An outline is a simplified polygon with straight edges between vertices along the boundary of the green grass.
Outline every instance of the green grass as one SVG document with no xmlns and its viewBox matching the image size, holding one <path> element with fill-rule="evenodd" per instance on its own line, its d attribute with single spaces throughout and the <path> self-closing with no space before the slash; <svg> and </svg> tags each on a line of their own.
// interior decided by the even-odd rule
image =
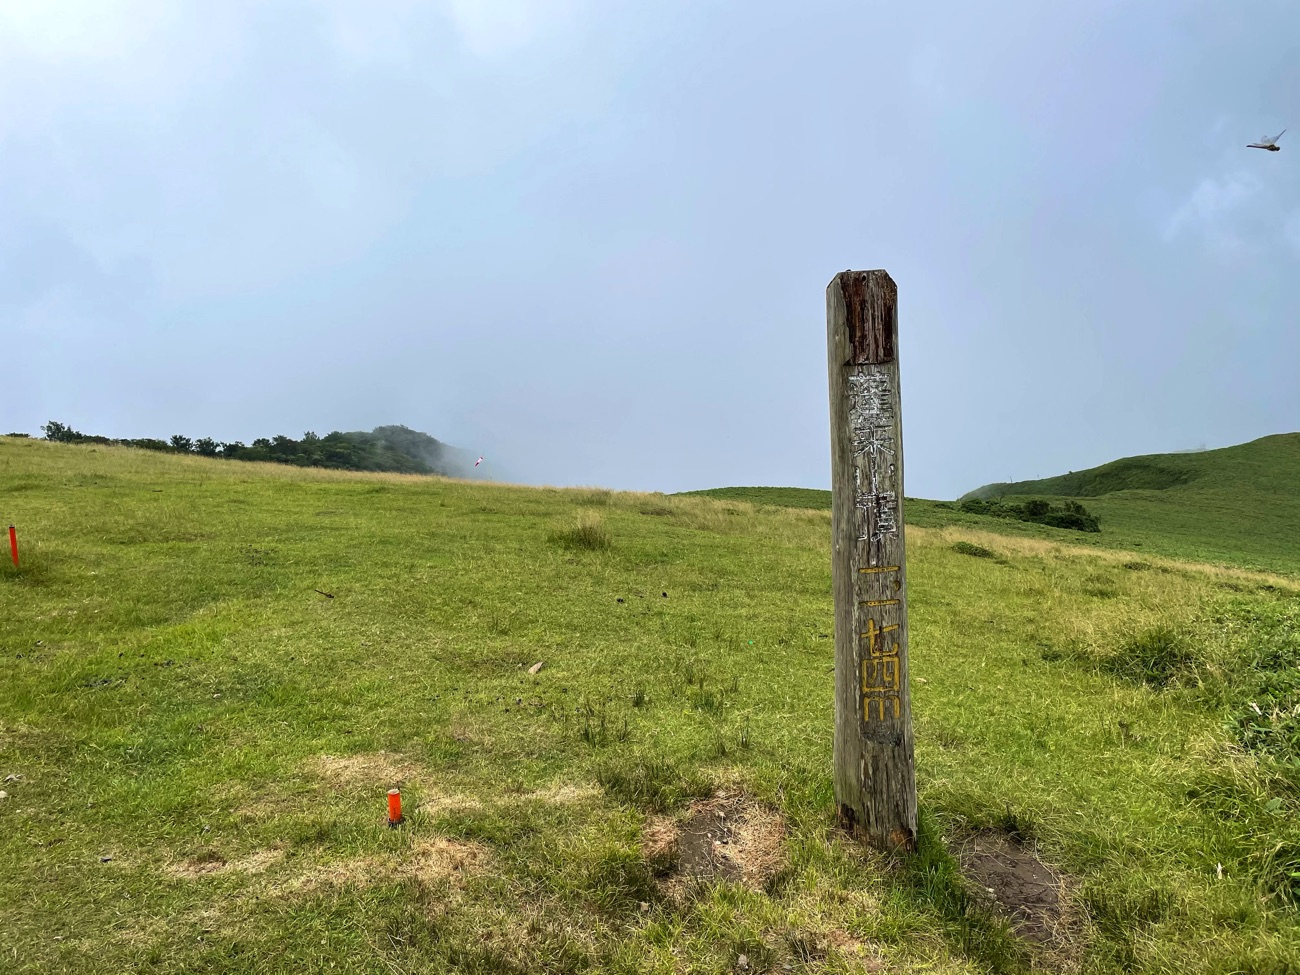
<svg viewBox="0 0 1300 975">
<path fill-rule="evenodd" d="M 1080 540 L 1076 536 L 1080 533 L 1020 522 L 1010 522 L 961 512 L 954 503 L 914 498 L 905 498 L 906 523 L 928 528 L 963 527 L 1002 532 L 1018 536 L 1065 540 L 1087 544 L 1092 540 Z M 758 508 L 788 508 L 830 512 L 831 508 L 831 492 L 827 490 L 781 487 L 724 487 L 680 493 L 672 496 L 679 498 L 699 497 L 720 501 L 736 501 Z"/>
<path fill-rule="evenodd" d="M 966 496 L 986 498 L 1030 495 L 1055 500 L 1070 498 L 1086 499 L 1086 507 L 1099 517 L 1105 537 L 1100 544 L 1129 548 L 1140 547 L 1169 556 L 1300 574 L 1300 549 L 1294 542 L 1300 535 L 1300 432 L 1266 437 L 1241 445 L 1209 451 L 1126 458 L 1092 469 L 1036 481 L 987 485 Z"/>
<path fill-rule="evenodd" d="M 905 505 L 907 522 L 923 527 L 973 528 L 1017 537 L 1040 538 L 1099 548 L 1137 551 L 1178 559 L 1300 575 L 1300 439 L 1300 433 L 1270 436 L 1242 445 L 1210 451 L 1126 458 L 1093 469 L 1041 480 L 985 485 L 962 498 L 1036 497 L 1057 504 L 1069 499 L 1082 499 L 1088 511 L 1100 518 L 1101 534 L 1092 535 L 961 512 L 956 503 L 908 498 Z M 745 501 L 753 504 L 830 510 L 830 491 L 790 488 L 738 487 L 689 492 L 693 495 Z"/>
<path fill-rule="evenodd" d="M 1300 874 L 1293 668 L 1300 593 L 1287 579 L 1080 546 L 1078 533 L 945 523 L 946 509 L 909 503 L 909 596 L 922 844 L 917 856 L 891 859 L 855 847 L 836 832 L 830 770 L 833 659 L 827 511 L 702 498 L 517 488 L 396 475 L 346 474 L 0 438 L 0 504 L 20 533 L 23 567 L 0 566 L 0 821 L 0 970 L 7 972 L 734 972 L 739 954 L 772 971 L 1017 972 L 1029 957 L 975 898 L 952 858 L 953 844 L 974 829 L 1013 828 L 1067 875 L 1072 926 L 1061 954 L 1088 972 L 1286 973 L 1300 970 L 1300 929 L 1292 874 Z M 675 900 L 662 892 L 644 846 L 648 827 L 721 788 L 748 793 L 785 822 L 781 866 L 760 884 L 716 882 Z M 383 826 L 385 792 L 401 786 L 407 822 Z"/>
<path fill-rule="evenodd" d="M 770 506 L 822 510 L 829 510 L 831 505 L 831 491 L 825 490 L 784 487 L 725 487 L 680 493 L 677 497 L 705 497 L 720 500 L 740 501 L 759 506 Z"/>
<path fill-rule="evenodd" d="M 958 541 L 952 546 L 954 551 L 977 558 L 996 559 L 997 557 L 996 553 L 989 549 L 982 546 L 965 541 Z"/>
</svg>

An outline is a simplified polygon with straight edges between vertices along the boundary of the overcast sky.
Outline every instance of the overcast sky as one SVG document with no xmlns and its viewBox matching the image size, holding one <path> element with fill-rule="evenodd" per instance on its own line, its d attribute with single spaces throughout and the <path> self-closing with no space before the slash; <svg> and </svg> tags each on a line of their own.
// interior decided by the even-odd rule
<svg viewBox="0 0 1300 975">
<path fill-rule="evenodd" d="M 898 282 L 908 495 L 951 498 L 988 481 L 1046 476 L 1128 455 L 1235 443 L 1300 427 L 1300 5 L 1291 0 L 887 3 L 559 0 L 0 0 L 0 427 L 34 433 L 50 418 L 108 436 L 206 435 L 225 440 L 402 423 L 487 456 L 499 474 L 527 482 L 671 491 L 723 485 L 829 485 L 824 290 L 838 270 L 886 268 Z M 1289 125 L 1279 154 L 1244 147 Z"/>
</svg>

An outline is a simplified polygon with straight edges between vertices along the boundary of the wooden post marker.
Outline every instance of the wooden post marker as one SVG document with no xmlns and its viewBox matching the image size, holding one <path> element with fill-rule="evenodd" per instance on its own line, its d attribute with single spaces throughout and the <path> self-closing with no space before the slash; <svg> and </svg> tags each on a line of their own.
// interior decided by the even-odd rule
<svg viewBox="0 0 1300 975">
<path fill-rule="evenodd" d="M 835 684 L 834 789 L 840 817 L 847 827 L 880 849 L 915 849 L 917 818 L 914 755 L 908 676 L 908 641 L 903 504 L 903 447 L 899 386 L 896 286 L 885 270 L 841 272 L 826 289 L 832 457 L 832 575 L 835 610 Z"/>
</svg>

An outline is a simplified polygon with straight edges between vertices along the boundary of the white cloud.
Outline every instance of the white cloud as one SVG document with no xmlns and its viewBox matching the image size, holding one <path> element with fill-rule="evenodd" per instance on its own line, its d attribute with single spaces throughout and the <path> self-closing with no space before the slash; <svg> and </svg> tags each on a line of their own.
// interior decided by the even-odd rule
<svg viewBox="0 0 1300 975">
<path fill-rule="evenodd" d="M 321 0 L 224 0 L 212 4 L 165 0 L 0 0 L 0 140 L 13 149 L 0 156 L 0 177 L 24 190 L 5 201 L 18 216 L 55 226 L 108 275 L 134 262 L 144 266 L 161 302 L 251 290 L 355 258 L 399 224 L 427 185 L 442 193 L 439 180 L 486 174 L 572 118 L 596 117 L 608 84 L 573 54 L 573 28 L 586 0 Z"/>
<path fill-rule="evenodd" d="M 25 130 L 25 138 L 75 139 L 75 133 L 60 128 L 73 125 L 84 130 L 86 118 L 117 114 L 119 120 L 129 116 L 142 125 L 147 118 L 160 119 L 197 91 L 217 89 L 237 71 L 245 44 L 246 11 L 235 2 L 198 8 L 164 0 L 0 0 L 0 136 Z"/>
<path fill-rule="evenodd" d="M 1220 179 L 1209 177 L 1203 178 L 1190 195 L 1171 217 L 1166 228 L 1166 237 L 1172 237 L 1188 228 L 1196 228 L 1219 222 L 1256 194 L 1260 187 L 1259 180 L 1247 173 L 1237 172 Z"/>
<path fill-rule="evenodd" d="M 450 26 L 459 44 L 474 57 L 489 59 L 510 55 L 539 41 L 548 33 L 571 24 L 578 13 L 581 0 L 376 0 L 363 4 L 350 0 L 331 0 L 328 15 L 330 37 L 339 53 L 350 60 L 361 62 L 393 62 L 408 63 L 412 60 L 411 34 L 430 13 Z"/>
<path fill-rule="evenodd" d="M 165 0 L 96 0 L 89 2 L 74 0 L 9 0 L 0 5 L 0 44 L 10 50 L 17 48 L 43 61 L 63 64 L 72 60 L 119 60 L 129 58 L 175 18 L 176 7 Z"/>
<path fill-rule="evenodd" d="M 1246 248 L 1246 243 L 1232 224 L 1233 218 L 1246 204 L 1259 194 L 1261 187 L 1259 180 L 1249 173 L 1238 171 L 1221 178 L 1204 177 L 1188 197 L 1167 220 L 1163 233 L 1164 240 L 1170 241 L 1184 234 L 1198 234 L 1209 248 L 1224 255 L 1236 254 Z"/>
<path fill-rule="evenodd" d="M 466 48 L 478 57 L 491 58 L 513 53 L 536 40 L 545 32 L 568 25 L 578 13 L 579 0 L 446 0 L 446 10 Z"/>
</svg>

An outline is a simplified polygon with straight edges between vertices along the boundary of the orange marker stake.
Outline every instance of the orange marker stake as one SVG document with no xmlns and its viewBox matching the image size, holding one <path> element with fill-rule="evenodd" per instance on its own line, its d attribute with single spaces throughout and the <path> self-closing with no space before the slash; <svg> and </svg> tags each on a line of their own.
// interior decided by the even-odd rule
<svg viewBox="0 0 1300 975">
<path fill-rule="evenodd" d="M 402 820 L 400 791 L 397 789 L 391 789 L 388 793 L 388 826 L 397 826 Z"/>
<path fill-rule="evenodd" d="M 16 535 L 16 530 L 14 526 L 10 524 L 9 529 L 9 535 L 12 561 L 16 568 L 19 564 L 18 545 Z"/>
</svg>

